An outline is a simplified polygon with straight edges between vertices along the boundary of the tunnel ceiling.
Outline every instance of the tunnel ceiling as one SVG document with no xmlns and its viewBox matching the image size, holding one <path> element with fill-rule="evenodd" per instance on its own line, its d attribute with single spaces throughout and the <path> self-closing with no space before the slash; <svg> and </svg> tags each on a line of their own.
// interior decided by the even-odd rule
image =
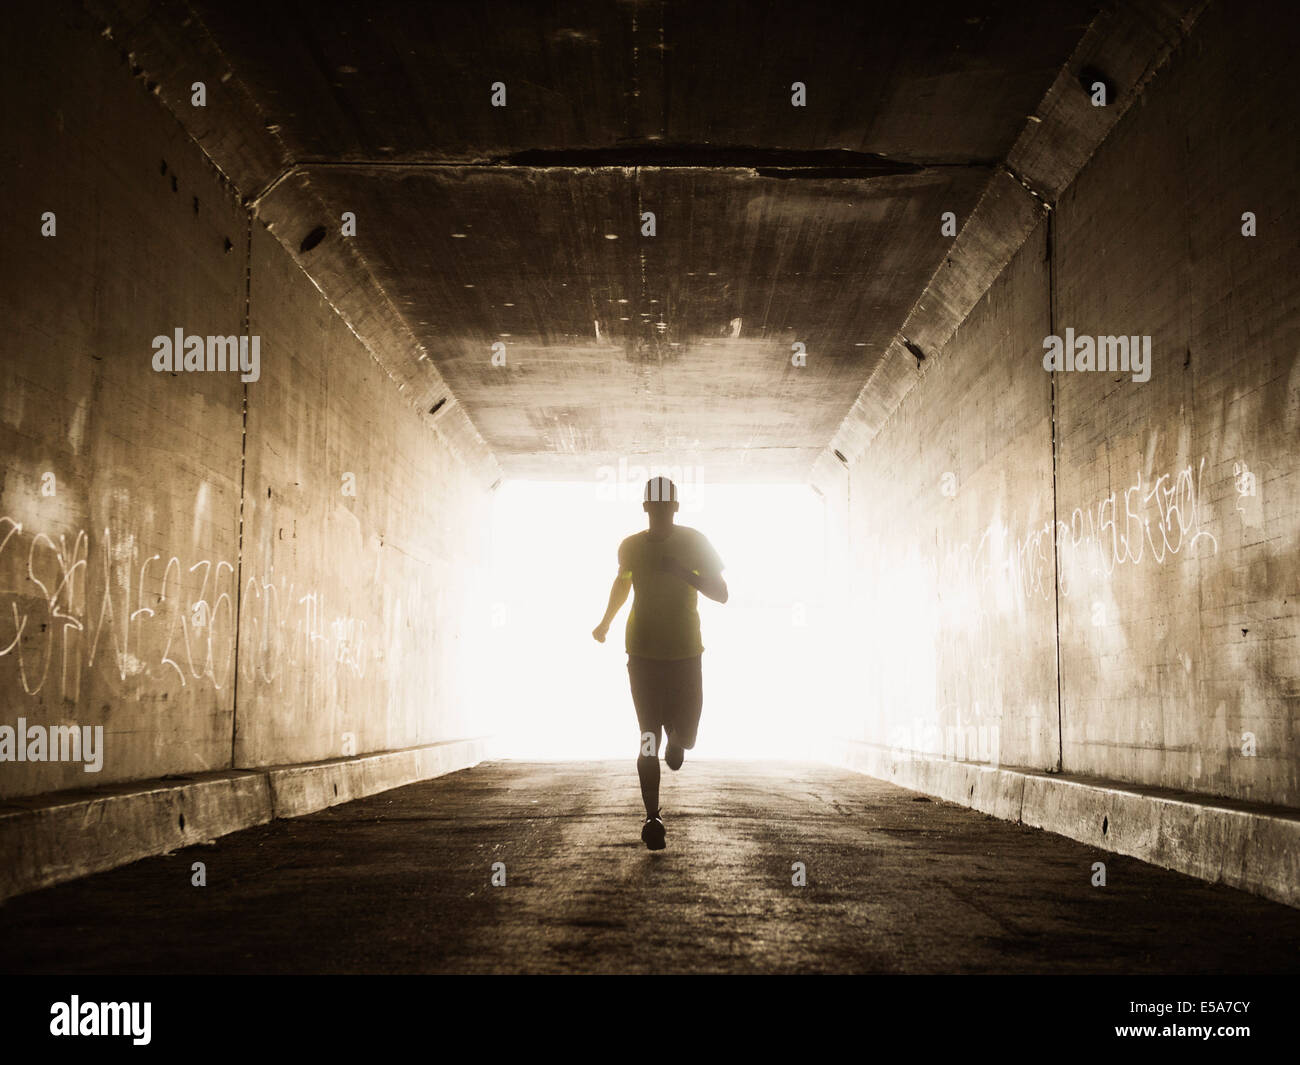
<svg viewBox="0 0 1300 1065">
<path fill-rule="evenodd" d="M 219 61 L 261 125 L 242 134 L 201 127 L 204 119 L 177 112 L 331 300 L 352 286 L 372 285 L 414 340 L 410 362 L 429 361 L 448 390 L 511 476 L 589 479 L 598 466 L 620 460 L 691 465 L 707 480 L 805 480 L 952 246 L 939 227 L 943 211 L 967 218 L 1096 15 L 1096 2 L 903 4 L 603 3 L 260 5 L 207 0 L 170 7 L 196 63 Z M 356 236 L 341 236 L 337 221 L 345 210 L 356 213 Z M 506 107 L 491 107 L 491 83 L 505 83 Z M 790 103 L 795 81 L 807 85 L 807 107 Z M 655 214 L 655 236 L 642 235 L 643 212 Z M 492 344 L 504 343 L 505 365 L 494 365 Z M 796 343 L 805 347 L 806 366 L 792 364 Z"/>
</svg>

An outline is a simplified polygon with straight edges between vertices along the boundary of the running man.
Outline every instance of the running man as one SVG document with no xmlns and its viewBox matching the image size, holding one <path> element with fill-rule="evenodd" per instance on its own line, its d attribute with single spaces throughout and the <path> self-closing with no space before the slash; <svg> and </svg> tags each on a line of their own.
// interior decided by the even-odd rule
<svg viewBox="0 0 1300 1065">
<path fill-rule="evenodd" d="M 694 747 L 702 706 L 702 646 L 697 605 L 697 591 L 722 604 L 728 600 L 728 589 L 721 575 L 723 563 L 710 542 L 698 530 L 673 523 L 679 506 L 675 484 L 666 477 L 655 477 L 646 482 L 643 507 L 650 527 L 623 540 L 618 549 L 618 573 L 612 585 L 605 615 L 591 635 L 603 644 L 612 621 L 633 590 L 635 596 L 626 627 L 626 645 L 631 692 L 642 736 L 637 766 L 646 816 L 640 837 L 651 851 L 665 848 L 665 830 L 659 806 L 661 729 L 666 735 L 665 761 L 672 771 L 681 768 L 685 751 Z"/>
</svg>

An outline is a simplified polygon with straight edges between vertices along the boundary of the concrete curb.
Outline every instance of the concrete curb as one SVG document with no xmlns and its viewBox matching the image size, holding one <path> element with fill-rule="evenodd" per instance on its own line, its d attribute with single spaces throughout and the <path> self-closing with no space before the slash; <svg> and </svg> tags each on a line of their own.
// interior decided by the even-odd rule
<svg viewBox="0 0 1300 1065">
<path fill-rule="evenodd" d="M 486 740 L 478 738 L 314 763 L 272 767 L 264 771 L 269 783 L 272 815 L 277 818 L 294 817 L 358 799 L 419 780 L 428 779 L 475 764 L 483 759 Z"/>
<path fill-rule="evenodd" d="M 1295 907 L 1300 907 L 1300 812 L 1205 796 L 1201 797 L 1037 771 L 951 761 L 852 740 L 838 740 L 839 762 L 847 768 L 1001 818 L 1050 831 L 1104 850 L 1137 858 L 1158 866 L 1250 892 Z"/>
<path fill-rule="evenodd" d="M 181 778 L 119 784 L 97 789 L 11 800 L 0 806 L 0 900 L 206 841 L 278 818 L 293 817 L 475 765 L 486 756 L 487 739 L 472 738 L 324 762 L 199 774 Z"/>
</svg>

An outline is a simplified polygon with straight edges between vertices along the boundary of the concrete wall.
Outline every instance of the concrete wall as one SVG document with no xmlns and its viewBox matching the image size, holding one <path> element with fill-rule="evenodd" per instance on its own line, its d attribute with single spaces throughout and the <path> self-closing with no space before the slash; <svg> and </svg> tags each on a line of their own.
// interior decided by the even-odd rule
<svg viewBox="0 0 1300 1065">
<path fill-rule="evenodd" d="M 1300 164 L 1294 129 L 1293 43 L 1274 31 L 1268 5 L 1218 3 L 1206 12 L 1183 50 L 1060 201 L 1057 228 L 1057 324 L 1083 334 L 1150 334 L 1154 364 L 1150 381 L 1142 385 L 1121 374 L 1058 374 L 1058 514 L 1070 526 L 1061 551 L 1061 661 L 1066 769 L 1246 799 L 1300 806 L 1300 310 L 1300 228 L 1294 177 Z M 1242 236 L 1242 213 L 1257 218 L 1258 236 Z"/>
<path fill-rule="evenodd" d="M 475 732 L 458 665 L 485 535 L 487 484 L 415 411 L 275 239 L 241 207 L 237 195 L 106 39 L 80 13 L 16 11 L 10 39 L 26 42 L 0 70 L 4 98 L 48 101 L 48 107 L 10 109 L 3 171 L 0 404 L 0 724 L 103 726 L 105 755 L 100 773 L 68 761 L 0 761 L 0 796 L 11 797 L 171 775 L 305 761 L 444 741 Z M 189 335 L 261 335 L 261 379 L 243 384 L 235 372 L 156 373 L 151 339 L 180 327 Z M 40 233 L 45 211 L 56 213 L 55 236 Z"/>
<path fill-rule="evenodd" d="M 861 712 L 856 738 L 913 753 L 1046 768 L 1055 764 L 1058 754 L 1052 540 L 1051 402 L 1049 377 L 1032 356 L 1049 324 L 1044 232 L 1040 226 L 952 339 L 936 364 L 909 394 L 848 476 L 851 594 L 846 626 L 859 646 L 869 647 L 855 693 Z"/>
<path fill-rule="evenodd" d="M 1038 227 L 847 474 L 852 630 L 870 654 L 853 697 L 854 739 L 898 751 L 1048 770 L 1069 772 L 1291 806 L 1300 805 L 1295 723 L 1300 692 L 1300 493 L 1296 444 L 1300 422 L 1300 331 L 1294 139 L 1281 137 L 1292 104 L 1287 43 L 1269 29 L 1267 4 L 1215 4 L 1062 197 L 1051 222 Z M 1154 365 L 1145 384 L 1124 373 L 1044 372 L 1043 337 L 1070 326 L 1080 335 L 1150 335 Z M 1241 235 L 1244 211 L 1256 213 L 1258 236 Z"/>
<path fill-rule="evenodd" d="M 472 598 L 483 572 L 489 495 L 417 416 L 399 403 L 396 387 L 272 237 L 257 226 L 253 235 L 252 324 L 270 353 L 260 383 L 249 387 L 239 705 L 236 766 L 299 761 L 403 747 L 470 734 L 465 667 L 471 602 L 485 624 L 487 611 Z"/>
</svg>

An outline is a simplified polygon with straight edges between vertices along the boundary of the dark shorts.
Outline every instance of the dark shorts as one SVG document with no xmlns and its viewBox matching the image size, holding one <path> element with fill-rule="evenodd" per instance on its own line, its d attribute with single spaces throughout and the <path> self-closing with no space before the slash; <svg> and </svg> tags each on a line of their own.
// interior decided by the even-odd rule
<svg viewBox="0 0 1300 1065">
<path fill-rule="evenodd" d="M 694 748 L 702 707 L 702 656 L 675 660 L 662 660 L 629 655 L 628 666 L 631 690 L 639 724 L 643 732 L 657 732 L 662 727 L 671 731 L 674 741 L 684 749 Z"/>
</svg>

